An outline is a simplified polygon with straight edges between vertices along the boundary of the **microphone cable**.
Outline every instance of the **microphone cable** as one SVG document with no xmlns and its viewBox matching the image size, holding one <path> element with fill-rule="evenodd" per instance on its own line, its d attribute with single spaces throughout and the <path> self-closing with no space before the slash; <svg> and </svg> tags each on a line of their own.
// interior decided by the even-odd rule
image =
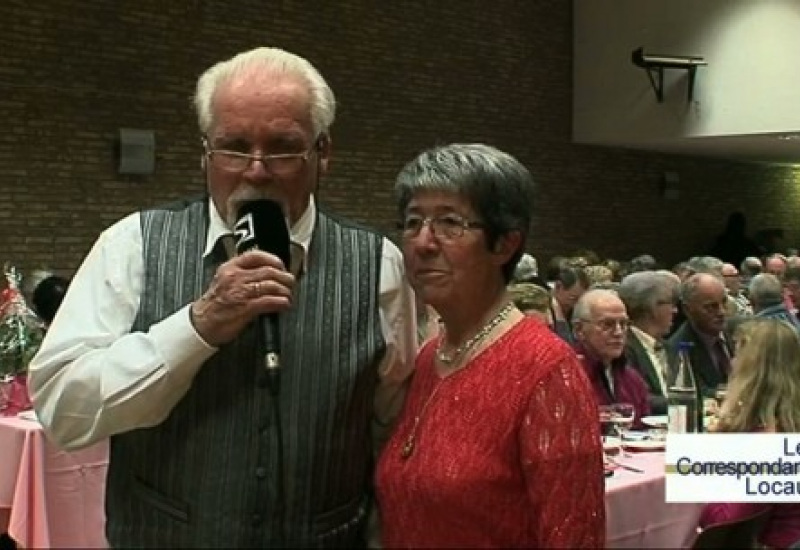
<svg viewBox="0 0 800 550">
<path fill-rule="evenodd" d="M 285 490 L 285 468 L 284 445 L 284 435 L 280 403 L 280 370 L 271 366 L 271 360 L 267 358 L 268 353 L 264 353 L 263 371 L 260 376 L 264 377 L 270 396 L 273 418 L 276 448 L 276 473 L 275 496 L 276 510 L 274 516 L 274 522 L 277 526 L 277 547 L 286 546 L 286 531 L 285 524 L 287 500 Z M 265 350 L 265 337 L 259 329 L 259 350 Z"/>
</svg>

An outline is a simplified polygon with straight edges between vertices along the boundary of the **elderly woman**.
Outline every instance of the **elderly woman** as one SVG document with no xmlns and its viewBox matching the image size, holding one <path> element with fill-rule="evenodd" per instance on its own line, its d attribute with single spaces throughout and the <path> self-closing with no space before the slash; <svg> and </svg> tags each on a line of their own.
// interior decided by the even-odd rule
<svg viewBox="0 0 800 550">
<path fill-rule="evenodd" d="M 625 354 L 629 364 L 637 370 L 647 384 L 650 404 L 651 412 L 659 415 L 667 413 L 667 390 L 672 377 L 676 359 L 674 350 L 665 346 L 665 339 L 669 334 L 677 309 L 679 286 L 679 280 L 659 271 L 639 271 L 626 276 L 621 282 L 618 293 L 626 308 L 630 321 L 625 347 Z"/>
<path fill-rule="evenodd" d="M 377 471 L 377 493 L 382 517 L 383 543 L 385 547 L 600 547 L 604 545 L 604 494 L 599 426 L 590 388 L 573 351 L 542 323 L 522 314 L 509 299 L 506 288 L 524 248 L 530 220 L 532 182 L 530 174 L 514 157 L 481 144 L 456 144 L 425 151 L 403 168 L 397 179 L 404 257 L 412 286 L 441 315 L 441 334 L 422 348 L 401 417 L 380 458 Z"/>
<path fill-rule="evenodd" d="M 713 425 L 710 431 L 728 433 L 768 432 L 800 433 L 800 368 L 800 337 L 794 327 L 779 319 L 758 318 L 743 322 L 737 329 L 737 355 L 717 423 Z M 760 535 L 760 543 L 771 548 L 789 548 L 800 539 L 800 503 L 712 503 L 706 505 L 700 519 L 701 527 L 744 518 L 766 509 L 770 517 Z"/>
</svg>

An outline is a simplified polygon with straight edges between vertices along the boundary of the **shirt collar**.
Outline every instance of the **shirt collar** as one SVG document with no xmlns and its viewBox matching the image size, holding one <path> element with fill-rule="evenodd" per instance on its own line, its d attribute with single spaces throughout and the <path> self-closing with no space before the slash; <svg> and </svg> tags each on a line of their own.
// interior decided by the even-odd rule
<svg viewBox="0 0 800 550">
<path fill-rule="evenodd" d="M 645 332 L 639 328 L 635 326 L 631 325 L 630 329 L 635 336 L 646 349 L 647 351 L 655 353 L 656 349 L 657 340 L 651 335 Z"/>
<path fill-rule="evenodd" d="M 289 231 L 292 244 L 292 263 L 304 266 L 308 263 L 308 252 L 316 221 L 317 211 L 313 194 L 309 199 L 309 203 L 305 211 Z M 219 213 L 213 200 L 209 197 L 209 223 L 205 248 L 202 257 L 208 256 L 222 237 L 233 235 L 232 231 Z M 300 254 L 301 258 L 295 258 L 293 254 Z"/>
<path fill-rule="evenodd" d="M 576 354 L 581 357 L 586 365 L 590 366 L 592 371 L 602 372 L 605 371 L 606 367 L 602 360 L 589 350 L 582 344 L 577 344 L 575 347 Z M 610 364 L 611 370 L 618 370 L 627 366 L 627 359 L 623 352 L 620 356 L 611 360 Z"/>
</svg>

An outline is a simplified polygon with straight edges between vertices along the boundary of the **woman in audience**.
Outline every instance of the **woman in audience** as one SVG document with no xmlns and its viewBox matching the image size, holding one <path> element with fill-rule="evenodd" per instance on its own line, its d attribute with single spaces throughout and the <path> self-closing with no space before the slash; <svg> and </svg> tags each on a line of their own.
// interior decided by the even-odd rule
<svg viewBox="0 0 800 550">
<path fill-rule="evenodd" d="M 550 309 L 550 302 L 551 296 L 549 290 L 539 285 L 529 282 L 520 282 L 518 283 L 512 283 L 508 285 L 509 294 L 516 307 L 525 315 L 531 316 L 544 322 L 548 327 L 552 327 L 553 321 Z"/>
<path fill-rule="evenodd" d="M 800 433 L 800 337 L 795 329 L 783 320 L 760 318 L 746 321 L 739 326 L 737 333 L 737 352 L 725 399 L 722 405 L 717 422 L 711 426 L 710 431 L 729 433 L 763 432 L 778 433 Z M 711 503 L 706 505 L 700 519 L 701 528 L 716 523 L 741 519 L 763 510 L 769 510 L 769 519 L 760 536 L 760 543 L 772 548 L 786 548 L 800 540 L 800 503 Z"/>
<path fill-rule="evenodd" d="M 618 293 L 624 304 L 631 322 L 626 338 L 625 355 L 630 365 L 638 371 L 647 384 L 651 411 L 654 415 L 667 414 L 667 403 L 668 387 L 674 376 L 675 352 L 665 344 L 665 338 L 670 332 L 677 310 L 679 287 L 679 280 L 660 271 L 641 271 L 629 274 L 622 280 Z"/>
<path fill-rule="evenodd" d="M 551 313 L 554 323 L 554 330 L 560 337 L 570 344 L 575 344 L 572 322 L 572 311 L 578 300 L 589 287 L 590 283 L 584 268 L 564 263 L 558 271 L 552 290 Z"/>
<path fill-rule="evenodd" d="M 603 547 L 605 535 L 603 466 L 597 413 L 590 388 L 573 351 L 542 323 L 523 315 L 511 302 L 505 288 L 522 253 L 529 228 L 532 181 L 529 172 L 511 156 L 486 145 L 456 144 L 425 151 L 402 170 L 397 178 L 403 249 L 408 275 L 416 292 L 442 316 L 440 334 L 421 349 L 402 414 L 379 459 L 376 482 L 384 548 L 485 547 L 508 548 Z"/>
</svg>

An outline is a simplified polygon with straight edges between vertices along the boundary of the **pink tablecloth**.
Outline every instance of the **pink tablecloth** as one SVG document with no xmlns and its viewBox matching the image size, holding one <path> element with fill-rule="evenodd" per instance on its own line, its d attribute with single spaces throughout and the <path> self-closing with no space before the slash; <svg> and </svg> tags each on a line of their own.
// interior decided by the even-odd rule
<svg viewBox="0 0 800 550">
<path fill-rule="evenodd" d="M 641 469 L 645 473 L 639 473 L 616 469 L 614 476 L 606 479 L 607 548 L 689 548 L 694 539 L 702 504 L 680 503 L 665 503 L 665 490 L 664 452 L 645 452 L 617 458 L 619 462 Z"/>
<path fill-rule="evenodd" d="M 106 548 L 104 501 L 105 479 L 108 462 L 108 447 L 106 442 L 78 451 L 66 452 L 60 450 L 46 440 L 40 425 L 35 421 L 9 417 L 0 417 L 0 532 L 6 531 L 24 548 Z"/>
</svg>

